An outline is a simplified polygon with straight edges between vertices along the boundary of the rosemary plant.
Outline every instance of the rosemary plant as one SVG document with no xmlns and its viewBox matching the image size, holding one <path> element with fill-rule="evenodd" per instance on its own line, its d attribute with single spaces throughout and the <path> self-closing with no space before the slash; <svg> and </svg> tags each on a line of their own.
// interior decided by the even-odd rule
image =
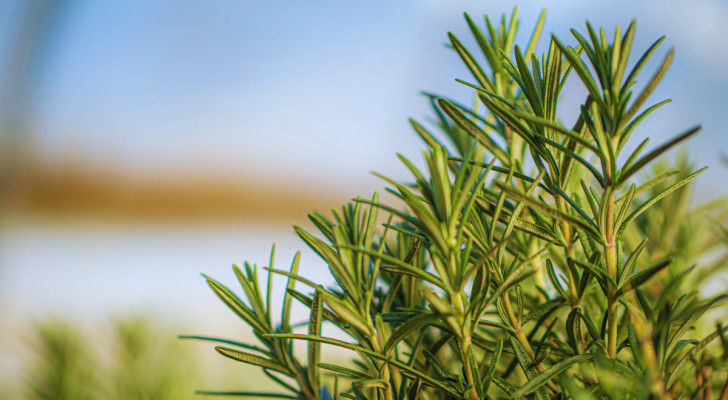
<svg viewBox="0 0 728 400">
<path fill-rule="evenodd" d="M 205 277 L 210 287 L 256 334 L 258 345 L 206 337 L 195 338 L 220 342 L 216 350 L 224 356 L 259 367 L 282 388 L 279 393 L 201 392 L 233 395 L 301 399 L 345 398 L 399 400 L 403 399 L 570 398 L 655 399 L 728 397 L 728 343 L 722 326 L 704 322 L 706 315 L 725 317 L 725 310 L 715 309 L 728 299 L 728 291 L 706 298 L 695 289 L 726 266 L 726 203 L 723 199 L 693 210 L 685 187 L 706 168 L 688 171 L 684 161 L 674 170 L 654 160 L 700 131 L 696 126 L 649 150 L 647 138 L 635 145 L 631 139 L 641 121 L 670 100 L 647 104 L 673 59 L 673 50 L 667 51 L 655 73 L 645 79 L 643 69 L 665 38 L 660 38 L 631 63 L 635 23 L 610 35 L 587 24 L 585 33 L 573 30 L 571 44 L 552 35 L 545 54 L 535 54 L 546 14 L 542 13 L 526 46 L 516 45 L 517 11 L 495 25 L 486 15 L 483 26 L 465 15 L 477 47 L 471 52 L 454 34 L 448 34 L 451 46 L 473 76 L 459 82 L 473 89 L 477 101 L 472 107 L 430 94 L 435 120 L 432 129 L 411 119 L 411 125 L 427 146 L 424 171 L 400 155 L 414 182 L 400 182 L 381 176 L 397 200 L 386 204 L 375 194 L 371 199 L 357 198 L 329 218 L 319 213 L 310 213 L 317 235 L 295 226 L 295 233 L 325 261 L 336 283 L 327 288 L 298 275 L 299 254 L 289 270 L 274 269 L 272 256 L 265 287 L 261 287 L 256 266 L 233 267 L 246 300 L 214 279 Z M 578 81 L 587 93 L 574 122 L 559 119 L 559 97 L 568 78 Z M 275 274 L 288 279 L 280 320 L 271 309 L 271 280 Z M 340 347 L 355 357 L 345 366 L 320 361 L 320 345 Z M 293 300 L 311 309 L 306 333 L 296 332 L 290 316 Z M 347 341 L 321 336 L 322 322 L 330 323 L 349 336 Z M 298 359 L 293 351 L 295 341 L 307 342 L 307 359 Z M 713 222 L 704 224 L 705 215 L 712 215 Z"/>
<path fill-rule="evenodd" d="M 23 372 L 24 379 L 0 393 L 0 399 L 53 400 L 65 399 L 84 400 L 106 399 L 111 400 L 175 400 L 192 398 L 192 390 L 200 380 L 196 369 L 188 366 L 191 361 L 188 349 L 180 348 L 178 343 L 160 341 L 159 331 L 169 331 L 145 316 L 134 316 L 114 319 L 111 329 L 104 329 L 99 336 L 93 335 L 89 331 L 70 321 L 53 319 L 41 321 L 34 326 L 29 342 L 32 352 L 31 362 L 26 365 Z M 14 390 L 18 392 L 10 396 L 5 392 Z"/>
</svg>

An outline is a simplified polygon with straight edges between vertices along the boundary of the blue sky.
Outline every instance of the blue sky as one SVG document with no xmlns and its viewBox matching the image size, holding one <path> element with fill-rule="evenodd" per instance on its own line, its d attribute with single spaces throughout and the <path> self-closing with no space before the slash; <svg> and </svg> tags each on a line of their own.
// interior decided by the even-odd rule
<svg viewBox="0 0 728 400">
<path fill-rule="evenodd" d="M 121 167 L 150 171 L 173 171 L 185 168 L 258 174 L 262 166 L 276 179 L 298 179 L 316 184 L 372 189 L 380 183 L 368 174 L 371 169 L 404 177 L 395 151 L 418 159 L 421 146 L 407 125 L 407 118 L 427 119 L 430 107 L 419 93 L 423 89 L 467 101 L 471 94 L 453 79 L 470 77 L 455 55 L 444 46 L 448 29 L 471 44 L 461 12 L 467 11 L 478 20 L 486 11 L 493 19 L 510 12 L 516 3 L 487 1 L 307 2 L 285 1 L 126 1 L 122 2 L 74 0 L 63 9 L 39 69 L 34 111 L 33 140 L 48 161 L 81 153 Z M 655 144 L 701 122 L 705 131 L 690 143 L 690 154 L 713 168 L 699 180 L 701 190 L 725 190 L 718 181 L 728 179 L 727 170 L 718 163 L 719 152 L 728 152 L 728 101 L 724 93 L 728 92 L 728 47 L 723 38 L 728 37 L 728 3 L 716 0 L 583 2 L 562 0 L 521 2 L 521 39 L 528 35 L 542 7 L 549 3 L 545 33 L 553 33 L 569 42 L 568 27 L 583 30 L 586 19 L 612 33 L 615 24 L 627 25 L 634 17 L 639 21 L 633 56 L 663 34 L 668 37 L 656 60 L 670 47 L 676 47 L 676 58 L 671 70 L 652 100 L 671 98 L 675 101 L 653 116 L 636 135 L 652 137 Z M 5 1 L 7 26 L 0 34 L 0 50 L 5 55 L 21 2 Z M 655 68 L 654 63 L 644 70 L 647 77 Z"/>
</svg>

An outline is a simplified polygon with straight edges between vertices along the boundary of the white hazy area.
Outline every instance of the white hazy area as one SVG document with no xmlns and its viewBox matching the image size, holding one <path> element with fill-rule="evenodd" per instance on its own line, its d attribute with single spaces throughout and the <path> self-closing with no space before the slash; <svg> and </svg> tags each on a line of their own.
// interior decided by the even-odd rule
<svg viewBox="0 0 728 400">
<path fill-rule="evenodd" d="M 408 116 L 427 123 L 431 109 L 421 90 L 469 102 L 472 93 L 453 79 L 472 80 L 456 55 L 445 47 L 448 30 L 475 48 L 461 12 L 466 11 L 479 22 L 486 12 L 494 19 L 511 12 L 516 3 L 499 1 L 296 2 L 230 1 L 75 1 L 60 2 L 36 54 L 23 92 L 25 118 L 19 126 L 8 124 L 2 129 L 19 137 L 1 137 L 48 171 L 82 160 L 82 168 L 107 168 L 133 176 L 183 177 L 192 172 L 247 179 L 290 190 L 284 202 L 294 204 L 301 193 L 331 193 L 333 205 L 382 189 L 383 183 L 369 172 L 373 170 L 404 180 L 408 174 L 395 155 L 400 152 L 420 164 L 422 145 L 409 126 Z M 10 207 L 1 214 L 0 233 L 0 375 L 18 372 L 25 329 L 30 322 L 51 316 L 66 316 L 83 320 L 102 320 L 108 316 L 148 310 L 185 328 L 187 333 L 233 336 L 244 330 L 230 311 L 212 294 L 200 274 L 205 273 L 238 290 L 230 264 L 248 261 L 267 267 L 272 243 L 277 243 L 276 267 L 287 269 L 297 249 L 303 251 L 301 274 L 320 282 L 332 282 L 324 264 L 293 235 L 292 223 L 305 223 L 305 212 L 292 220 L 263 221 L 250 217 L 180 220 L 122 217 L 27 211 Z M 669 47 L 677 48 L 673 67 L 650 101 L 674 100 L 648 119 L 632 139 L 652 137 L 650 148 L 695 125 L 703 124 L 703 131 L 687 145 L 690 159 L 711 168 L 697 181 L 697 202 L 728 193 L 728 169 L 720 163 L 721 153 L 728 153 L 728 2 L 718 1 L 560 1 L 524 1 L 520 7 L 519 44 L 528 38 L 542 7 L 549 6 L 541 49 L 551 32 L 573 45 L 569 27 L 584 31 L 586 19 L 612 33 L 616 23 L 625 28 L 634 17 L 638 20 L 633 59 L 662 34 L 668 37 L 643 72 L 649 77 Z M 25 8 L 33 2 L 6 0 L 0 4 L 0 79 L 1 106 L 14 107 L 12 67 Z M 571 88 L 564 95 L 564 109 L 582 102 L 583 93 Z M 274 298 L 280 298 L 286 279 L 278 277 Z M 569 123 L 575 114 L 561 115 Z"/>
</svg>

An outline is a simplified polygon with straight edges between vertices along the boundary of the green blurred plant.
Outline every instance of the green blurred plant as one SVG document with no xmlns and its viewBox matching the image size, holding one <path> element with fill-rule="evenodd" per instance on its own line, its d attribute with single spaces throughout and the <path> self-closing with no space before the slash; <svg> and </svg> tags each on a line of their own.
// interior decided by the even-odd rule
<svg viewBox="0 0 728 400">
<path fill-rule="evenodd" d="M 43 321 L 35 326 L 31 342 L 34 361 L 28 366 L 24 385 L 25 393 L 23 398 L 31 400 L 51 400 L 118 399 L 155 400 L 192 398 L 192 390 L 197 383 L 196 369 L 191 367 L 189 354 L 177 344 L 164 341 L 159 337 L 160 327 L 144 317 L 118 318 L 112 326 L 111 335 L 95 338 L 72 321 L 56 320 Z"/>
<path fill-rule="evenodd" d="M 111 361 L 105 376 L 106 399 L 129 399 L 168 400 L 190 398 L 191 388 L 195 386 L 197 368 L 189 367 L 191 358 L 188 352 L 182 351 L 178 343 L 170 343 L 160 340 L 159 327 L 148 318 L 124 318 L 114 321 L 113 328 L 114 340 Z"/>
<path fill-rule="evenodd" d="M 33 364 L 28 368 L 27 379 L 25 386 L 27 390 L 25 398 L 35 400 L 51 400 L 68 399 L 89 400 L 98 398 L 98 387 L 99 376 L 95 358 L 88 344 L 73 324 L 59 320 L 49 320 L 35 326 L 31 347 L 35 356 Z"/>
<path fill-rule="evenodd" d="M 704 316 L 725 317 L 726 290 L 706 299 L 698 289 L 726 267 L 726 198 L 692 209 L 688 184 L 706 168 L 694 171 L 682 157 L 675 170 L 653 161 L 700 130 L 696 126 L 647 152 L 647 138 L 635 146 L 629 139 L 642 120 L 669 100 L 644 107 L 674 58 L 670 49 L 651 77 L 643 82 L 641 71 L 664 38 L 659 39 L 628 69 L 635 31 L 634 21 L 623 33 L 618 26 L 612 39 L 587 23 L 587 35 L 571 30 L 577 44 L 571 48 L 553 35 L 544 54 L 535 54 L 545 17 L 543 12 L 525 49 L 515 45 L 517 11 L 496 25 L 485 16 L 485 31 L 466 14 L 466 20 L 479 50 L 478 59 L 451 33 L 449 43 L 470 71 L 476 83 L 459 82 L 474 89 L 477 100 L 472 108 L 431 94 L 437 136 L 413 119 L 410 124 L 427 145 L 424 172 L 403 156 L 399 156 L 415 180 L 405 184 L 382 176 L 399 204 L 359 198 L 333 213 L 333 220 L 315 212 L 309 217 L 320 233 L 318 237 L 297 226 L 294 232 L 326 262 L 336 283 L 327 288 L 298 275 L 299 254 L 289 271 L 274 269 L 271 258 L 266 287 L 260 287 L 257 266 L 233 267 L 246 299 L 207 276 L 209 287 L 256 333 L 259 345 L 206 337 L 196 338 L 221 342 L 215 350 L 227 357 L 260 367 L 284 392 L 202 392 L 232 395 L 302 399 L 337 398 L 373 399 L 598 398 L 626 399 L 711 398 L 711 394 L 727 395 L 728 345 L 722 325 L 711 326 Z M 587 93 L 574 124 L 564 125 L 558 113 L 560 93 L 568 79 L 577 79 Z M 289 277 L 280 323 L 274 320 L 270 294 L 273 274 Z M 321 362 L 321 343 L 346 349 L 357 355 L 350 366 Z M 289 318 L 294 299 L 311 309 L 307 334 L 295 333 Z M 322 336 L 320 330 L 324 320 L 349 335 L 350 342 Z M 292 349 L 295 340 L 308 342 L 308 358 L 299 361 Z M 333 387 L 322 385 L 322 376 L 333 376 Z M 296 281 L 310 288 L 308 294 L 295 289 Z"/>
</svg>

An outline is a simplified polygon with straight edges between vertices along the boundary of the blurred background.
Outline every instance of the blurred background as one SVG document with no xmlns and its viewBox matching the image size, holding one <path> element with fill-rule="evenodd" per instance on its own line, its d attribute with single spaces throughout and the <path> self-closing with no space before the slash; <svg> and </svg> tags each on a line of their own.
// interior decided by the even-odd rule
<svg viewBox="0 0 728 400">
<path fill-rule="evenodd" d="M 34 348 L 64 340 L 43 335 L 50 329 L 70 337 L 131 343 L 128 332 L 155 332 L 172 341 L 179 332 L 240 337 L 245 330 L 206 287 L 201 272 L 233 284 L 231 264 L 249 261 L 267 266 L 272 243 L 277 243 L 276 265 L 286 267 L 297 249 L 303 250 L 302 275 L 329 282 L 327 270 L 293 235 L 292 224 L 306 224 L 306 214 L 313 210 L 325 211 L 358 195 L 369 196 L 383 184 L 369 173 L 374 170 L 396 178 L 408 176 L 394 153 L 418 160 L 423 147 L 406 122 L 409 116 L 426 122 L 431 109 L 422 90 L 470 102 L 472 93 L 453 79 L 470 77 L 455 54 L 444 46 L 448 30 L 472 44 L 461 12 L 498 17 L 513 10 L 514 1 L 297 2 L 293 1 L 163 1 L 3 0 L 0 4 L 0 377 L 0 390 L 11 390 L 11 382 L 26 382 Z M 652 99 L 673 98 L 635 134 L 660 142 L 698 123 L 705 130 L 688 144 L 689 159 L 712 167 L 697 180 L 698 203 L 728 192 L 728 174 L 720 159 L 728 150 L 728 23 L 728 3 L 721 0 L 670 1 L 660 0 L 593 2 L 559 0 L 521 2 L 521 40 L 529 36 L 542 7 L 548 6 L 545 34 L 554 33 L 571 44 L 568 28 L 583 29 L 586 18 L 609 31 L 638 19 L 634 54 L 643 51 L 661 35 L 668 36 L 656 63 L 670 46 L 677 48 L 673 67 Z M 563 101 L 579 104 L 582 93 L 569 88 Z M 210 346 L 182 342 L 181 346 L 211 353 Z"/>
</svg>

